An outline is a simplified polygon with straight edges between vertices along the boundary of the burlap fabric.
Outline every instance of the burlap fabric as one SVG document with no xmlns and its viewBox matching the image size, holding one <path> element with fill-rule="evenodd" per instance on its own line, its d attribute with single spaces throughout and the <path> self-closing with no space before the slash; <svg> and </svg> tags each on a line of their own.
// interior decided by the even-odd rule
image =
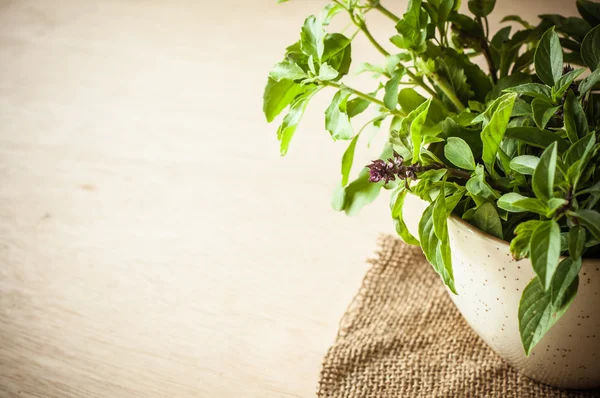
<svg viewBox="0 0 600 398">
<path fill-rule="evenodd" d="M 535 382 L 515 372 L 483 343 L 466 324 L 446 293 L 440 280 L 426 261 L 418 247 L 409 247 L 394 237 L 381 237 L 379 252 L 364 280 L 360 291 L 341 321 L 339 333 L 335 342 L 325 357 L 320 377 L 317 396 L 322 398 L 477 397 L 525 398 L 530 397 L 600 397 L 600 392 L 562 391 Z"/>
</svg>

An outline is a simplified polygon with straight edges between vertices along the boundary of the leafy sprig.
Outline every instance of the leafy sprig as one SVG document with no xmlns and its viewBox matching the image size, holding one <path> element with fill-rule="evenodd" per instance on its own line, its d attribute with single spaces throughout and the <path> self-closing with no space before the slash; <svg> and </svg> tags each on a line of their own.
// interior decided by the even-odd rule
<svg viewBox="0 0 600 398">
<path fill-rule="evenodd" d="M 522 27 L 513 33 L 510 25 L 491 35 L 487 18 L 495 7 L 495 0 L 468 0 L 469 16 L 459 12 L 459 0 L 411 0 L 407 10 L 400 18 L 376 0 L 333 0 L 319 14 L 306 18 L 298 41 L 287 48 L 285 56 L 271 71 L 264 96 L 264 113 L 270 122 L 287 109 L 278 131 L 281 154 L 285 154 L 310 99 L 322 91 L 332 93 L 332 100 L 325 112 L 325 127 L 333 139 L 350 141 L 342 159 L 340 183 L 334 194 L 333 207 L 352 215 L 376 199 L 382 188 L 392 190 L 391 213 L 398 233 L 407 243 L 419 245 L 446 285 L 456 294 L 447 219 L 451 215 L 462 218 L 481 230 L 510 243 L 510 249 L 515 259 L 529 258 L 537 276 L 524 290 L 519 310 L 520 333 L 527 355 L 565 311 L 576 295 L 583 258 L 600 256 L 600 92 L 600 4 L 585 0 L 576 0 L 582 18 L 542 15 L 537 27 L 514 15 L 503 18 Z M 355 181 L 350 178 L 358 140 L 366 125 L 380 126 L 389 119 L 389 139 L 379 159 L 361 170 Z M 352 66 L 352 42 L 357 33 L 366 36 L 381 56 L 375 62 L 359 66 L 358 71 L 371 73 L 376 81 L 371 92 L 360 91 L 345 82 Z M 430 203 L 419 220 L 418 237 L 412 236 L 403 219 L 402 208 L 409 192 Z M 390 42 L 381 44 L 370 32 L 367 21 L 371 12 L 380 12 L 390 20 Z M 352 37 L 328 32 L 331 19 L 344 13 L 357 30 Z M 353 118 L 371 108 L 376 115 L 357 132 L 353 126 Z M 481 56 L 488 67 L 486 73 L 472 60 Z"/>
</svg>

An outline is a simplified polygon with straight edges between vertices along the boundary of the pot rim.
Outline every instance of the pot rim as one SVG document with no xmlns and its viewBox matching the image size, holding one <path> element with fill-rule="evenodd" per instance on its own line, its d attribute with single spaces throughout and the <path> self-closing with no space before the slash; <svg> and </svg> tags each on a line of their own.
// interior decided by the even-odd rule
<svg viewBox="0 0 600 398">
<path fill-rule="evenodd" d="M 489 241 L 503 248 L 510 253 L 510 243 L 502 239 L 498 238 L 479 229 L 475 227 L 471 224 L 456 215 L 452 214 L 449 218 L 456 224 L 460 227 L 466 230 L 484 240 Z M 592 264 L 600 266 L 600 259 L 594 258 L 589 258 L 583 257 L 582 262 L 584 264 Z M 561 256 L 561 260 L 565 258 L 564 256 Z M 528 258 L 525 260 L 529 260 Z"/>
</svg>

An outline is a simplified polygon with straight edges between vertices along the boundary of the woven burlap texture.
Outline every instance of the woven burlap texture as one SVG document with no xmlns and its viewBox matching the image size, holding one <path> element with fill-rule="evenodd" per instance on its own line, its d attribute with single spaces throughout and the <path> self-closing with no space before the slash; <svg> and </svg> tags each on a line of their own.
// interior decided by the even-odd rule
<svg viewBox="0 0 600 398">
<path fill-rule="evenodd" d="M 562 391 L 535 382 L 517 373 L 480 340 L 465 322 L 451 301 L 440 280 L 423 256 L 420 248 L 408 246 L 393 236 L 382 236 L 379 243 L 381 249 L 364 279 L 361 289 L 341 321 L 339 332 L 335 342 L 326 355 L 320 376 L 317 395 L 322 398 L 475 397 L 527 398 L 532 397 L 600 397 L 600 392 Z"/>
</svg>

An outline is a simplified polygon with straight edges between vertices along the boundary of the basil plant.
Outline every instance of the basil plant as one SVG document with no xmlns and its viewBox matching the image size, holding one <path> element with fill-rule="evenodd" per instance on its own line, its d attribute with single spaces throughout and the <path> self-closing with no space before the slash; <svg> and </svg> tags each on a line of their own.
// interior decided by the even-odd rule
<svg viewBox="0 0 600 398">
<path fill-rule="evenodd" d="M 446 219 L 453 214 L 485 232 L 508 242 L 514 259 L 529 258 L 537 277 L 524 289 L 519 310 L 520 334 L 527 355 L 570 305 L 577 292 L 583 257 L 600 257 L 600 47 L 600 4 L 585 0 L 576 0 L 581 18 L 542 14 L 537 27 L 513 15 L 502 20 L 511 24 L 491 34 L 487 17 L 494 10 L 495 0 L 468 0 L 469 16 L 460 12 L 460 0 L 411 0 L 403 16 L 395 15 L 378 0 L 334 0 L 316 15 L 308 16 L 301 29 L 299 40 L 288 47 L 283 58 L 270 72 L 264 95 L 264 112 L 269 123 L 286 111 L 277 132 L 282 156 L 286 153 L 307 105 L 316 94 L 333 96 L 325 112 L 325 128 L 334 141 L 349 141 L 341 162 L 341 181 L 334 194 L 333 207 L 352 215 L 374 200 L 382 189 L 391 190 L 391 213 L 399 236 L 408 244 L 419 245 L 447 287 L 456 294 Z M 378 160 L 363 168 L 355 179 L 350 178 L 355 150 L 367 127 L 379 129 L 385 120 L 389 127 L 387 141 Z M 420 219 L 418 237 L 412 236 L 403 221 L 402 208 L 408 192 L 430 203 Z M 352 40 L 363 34 L 381 54 L 371 63 L 352 66 Z M 381 13 L 390 20 L 390 42 L 380 43 L 372 35 L 367 22 L 372 13 Z M 370 73 L 374 79 L 372 90 L 360 91 L 343 81 L 352 69 L 353 73 Z M 355 29 L 349 34 L 328 31 L 331 19 L 341 14 L 348 17 Z M 370 121 L 356 129 L 352 119 L 367 111 L 372 112 Z M 479 57 L 485 71 L 473 61 Z"/>
</svg>

